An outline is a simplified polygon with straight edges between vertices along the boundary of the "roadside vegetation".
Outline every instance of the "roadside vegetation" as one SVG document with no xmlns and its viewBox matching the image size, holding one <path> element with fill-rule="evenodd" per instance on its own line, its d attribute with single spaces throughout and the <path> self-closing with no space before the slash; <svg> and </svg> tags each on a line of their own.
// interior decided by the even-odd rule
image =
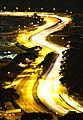
<svg viewBox="0 0 83 120">
<path fill-rule="evenodd" d="M 83 101 L 82 103 L 83 97 L 83 71 L 82 73 L 83 69 L 83 33 L 82 35 L 83 31 L 83 20 L 82 22 L 83 15 L 78 15 L 78 16 L 77 18 L 75 14 L 73 17 L 74 17 L 72 23 L 72 27 L 71 25 L 72 29 L 71 34 L 69 32 L 69 35 L 64 38 L 64 46 L 68 49 L 64 51 L 63 51 L 62 55 L 63 53 L 60 69 L 61 67 L 60 74 L 63 77 L 60 80 L 63 85 L 67 87 L 68 91 L 70 96 L 74 95 L 83 106 Z M 77 21 L 79 18 L 79 22 Z"/>
<path fill-rule="evenodd" d="M 74 95 L 78 97 L 81 96 L 79 97 L 83 97 L 83 72 L 82 74 L 83 66 L 83 49 L 77 48 L 72 48 L 65 50 L 63 53 L 61 64 L 60 69 L 61 67 L 60 74 L 62 77 L 60 80 L 62 84 L 66 86 L 69 92 L 69 95 Z"/>
<path fill-rule="evenodd" d="M 61 117 L 57 120 L 83 120 L 83 113 L 77 113 L 73 111 L 70 111 L 69 113 L 64 116 Z"/>
</svg>

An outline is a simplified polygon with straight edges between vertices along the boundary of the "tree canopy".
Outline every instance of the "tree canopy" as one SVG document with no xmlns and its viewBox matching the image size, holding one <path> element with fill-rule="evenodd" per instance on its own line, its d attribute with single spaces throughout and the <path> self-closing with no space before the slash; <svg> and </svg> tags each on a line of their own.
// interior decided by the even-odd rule
<svg viewBox="0 0 83 120">
<path fill-rule="evenodd" d="M 81 49 L 75 48 L 71 48 L 69 49 L 68 49 L 64 51 L 63 50 L 63 54 L 60 69 L 61 67 L 60 74 L 61 76 L 62 74 L 62 78 L 60 80 L 63 85 L 67 85 L 66 86 L 69 92 L 69 94 L 80 95 L 78 96 L 83 96 L 83 50 Z"/>
</svg>

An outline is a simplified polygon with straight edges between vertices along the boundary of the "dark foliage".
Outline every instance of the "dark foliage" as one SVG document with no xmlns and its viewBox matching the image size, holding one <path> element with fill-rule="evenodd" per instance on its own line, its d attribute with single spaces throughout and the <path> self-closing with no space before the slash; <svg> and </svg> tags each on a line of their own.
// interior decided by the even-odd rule
<svg viewBox="0 0 83 120">
<path fill-rule="evenodd" d="M 47 113 L 39 113 L 41 112 L 37 113 L 33 112 L 34 113 L 24 113 L 21 118 L 21 120 L 28 120 L 26 119 L 33 120 L 37 119 L 42 120 L 53 120 L 53 118 L 51 114 Z"/>
<path fill-rule="evenodd" d="M 19 66 L 20 63 L 27 64 L 27 66 L 28 68 L 33 60 L 34 62 L 37 57 L 38 57 L 39 53 L 38 52 L 43 48 L 39 46 L 35 46 L 35 47 L 27 49 L 28 48 L 24 48 L 26 49 L 26 52 L 18 54 L 10 63 L 10 64 L 7 65 L 2 68 L 0 68 L 0 84 L 4 84 L 4 82 L 8 81 L 12 82 L 15 77 L 19 74 L 25 69 L 27 68 L 25 67 L 23 67 Z M 30 60 L 31 62 L 26 62 L 26 58 Z"/>
<path fill-rule="evenodd" d="M 52 52 L 50 53 L 49 53 L 46 55 L 44 59 L 38 66 L 41 66 L 42 64 L 43 68 L 43 73 L 44 73 L 50 68 L 48 67 L 52 67 L 53 65 L 52 62 L 53 64 L 56 59 L 58 55 L 57 53 Z M 52 66 L 51 66 L 51 65 L 52 65 Z"/>
<path fill-rule="evenodd" d="M 13 101 L 17 99 L 19 99 L 19 95 L 17 94 L 15 89 L 11 88 L 6 89 L 1 87 L 0 88 L 0 103 L 2 106 L 2 108 L 5 108 L 5 102 L 10 101 L 12 102 Z"/>
<path fill-rule="evenodd" d="M 59 120 L 83 120 L 83 113 L 70 112 L 64 116 L 60 117 Z"/>
<path fill-rule="evenodd" d="M 60 68 L 61 68 L 60 75 L 64 76 L 60 79 L 60 80 L 63 85 L 67 85 L 66 86 L 69 92 L 69 94 L 80 95 L 78 96 L 83 96 L 83 71 L 82 73 L 83 69 L 83 51 L 82 49 L 74 48 L 70 48 L 63 52 L 63 55 Z"/>
</svg>

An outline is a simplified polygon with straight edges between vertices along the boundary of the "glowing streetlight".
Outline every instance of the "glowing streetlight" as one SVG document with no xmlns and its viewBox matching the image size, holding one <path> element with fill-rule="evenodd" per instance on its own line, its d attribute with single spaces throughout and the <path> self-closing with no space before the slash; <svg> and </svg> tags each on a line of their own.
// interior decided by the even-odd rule
<svg viewBox="0 0 83 120">
<path fill-rule="evenodd" d="M 67 13 L 70 11 L 66 10 Z"/>
<path fill-rule="evenodd" d="M 32 8 L 28 7 L 28 11 L 29 10 Z"/>
<path fill-rule="evenodd" d="M 55 10 L 55 8 L 52 9 Z"/>
<path fill-rule="evenodd" d="M 16 11 L 17 10 L 20 8 L 16 7 Z"/>
<path fill-rule="evenodd" d="M 1 9 L 0 12 L 3 12 Z"/>
<path fill-rule="evenodd" d="M 24 29 L 26 29 L 26 26 L 24 26 Z"/>
<path fill-rule="evenodd" d="M 41 8 L 42 11 L 44 8 Z"/>
<path fill-rule="evenodd" d="M 4 7 L 4 11 L 6 9 L 5 5 Z"/>
</svg>

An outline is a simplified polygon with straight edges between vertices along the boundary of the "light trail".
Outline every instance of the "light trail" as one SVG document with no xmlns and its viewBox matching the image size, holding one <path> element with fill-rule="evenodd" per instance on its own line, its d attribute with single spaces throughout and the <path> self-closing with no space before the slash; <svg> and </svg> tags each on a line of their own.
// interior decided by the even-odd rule
<svg viewBox="0 0 83 120">
<path fill-rule="evenodd" d="M 23 34 L 20 34 L 20 36 L 18 39 L 19 43 L 24 45 L 28 47 L 30 46 L 28 45 L 30 42 L 31 46 L 29 47 L 37 45 L 43 46 L 47 48 L 49 48 L 53 51 L 57 51 L 59 54 L 59 56 L 55 62 L 52 69 L 50 71 L 48 75 L 48 71 L 44 76 L 43 74 L 42 79 L 39 80 L 39 84 L 37 88 L 37 94 L 39 98 L 42 102 L 44 104 L 51 110 L 55 113 L 57 112 L 58 114 L 63 115 L 67 113 L 69 111 L 83 112 L 83 108 L 79 103 L 75 101 L 70 97 L 67 95 L 67 91 L 65 87 L 64 89 L 64 86 L 62 86 L 59 80 L 59 78 L 62 76 L 59 76 L 60 63 L 62 56 L 62 50 L 63 52 L 66 48 L 52 43 L 47 41 L 46 42 L 46 37 L 51 33 L 61 30 L 65 27 L 64 26 L 70 22 L 71 22 L 71 19 L 66 17 L 61 17 L 53 14 L 45 13 L 38 13 L 38 15 L 43 16 L 47 22 L 45 25 L 38 27 L 36 31 L 30 32 L 28 35 L 28 32 L 24 32 Z M 26 99 L 26 101 L 23 102 L 22 99 L 19 102 L 19 104 L 23 103 L 22 107 L 23 108 L 25 108 L 25 106 L 24 102 L 25 102 L 28 107 L 26 111 L 30 110 L 28 109 L 35 111 L 42 111 L 39 106 L 39 105 L 36 107 L 37 104 L 35 103 L 34 102 L 32 94 L 32 89 L 35 82 L 33 81 L 36 81 L 34 77 L 31 78 L 34 80 L 29 79 L 29 81 L 25 82 L 29 84 L 28 85 L 27 87 L 24 83 L 23 85 L 22 82 L 23 78 L 16 82 L 13 82 L 14 86 L 16 84 L 18 85 L 17 89 L 20 89 L 17 91 L 20 91 L 22 95 L 22 97 Z M 33 15 L 33 12 L 27 13 L 29 12 L 4 12 L 3 14 L 3 11 L 0 15 L 4 15 L 19 16 L 25 16 L 29 15 L 29 16 Z M 55 22 L 55 18 L 59 19 L 62 21 L 59 24 L 54 26 Z M 28 96 L 26 95 L 25 97 L 25 94 L 28 90 L 29 94 Z M 20 80 L 21 85 L 17 84 L 19 83 Z M 26 79 L 27 81 L 27 77 L 26 75 Z M 31 38 L 30 39 L 30 40 L 27 39 Z M 33 106 L 32 108 L 30 107 Z M 62 100 L 61 98 L 62 96 Z"/>
<path fill-rule="evenodd" d="M 55 102 L 51 96 L 52 94 L 52 90 L 51 92 L 53 84 L 52 80 L 53 81 L 56 80 L 55 75 L 59 68 L 58 68 L 60 64 L 60 61 L 62 57 L 62 54 L 61 54 L 64 49 L 65 51 L 65 48 L 57 45 L 54 45 L 46 41 L 45 42 L 45 37 L 51 33 L 55 31 L 56 27 L 51 28 L 50 30 L 50 28 L 46 30 L 43 31 L 45 32 L 41 32 L 33 36 L 32 35 L 32 39 L 35 43 L 51 48 L 53 50 L 58 51 L 58 52 L 60 55 L 55 63 L 55 64 L 51 71 L 48 75 L 46 79 L 47 80 L 41 80 L 39 86 L 38 85 L 38 90 L 37 92 L 38 96 L 43 103 L 50 109 L 54 112 L 56 112 L 60 114 L 61 115 L 65 114 L 69 111 L 68 110 L 62 107 Z M 59 23 L 60 27 L 58 27 L 58 29 L 62 29 L 62 27 Z M 56 86 L 58 86 L 59 82 L 58 80 L 56 83 Z M 41 87 L 41 84 L 43 81 L 43 85 Z M 43 101 L 42 99 L 43 97 Z"/>
<path fill-rule="evenodd" d="M 68 103 L 73 107 L 79 111 L 83 112 L 83 106 L 82 106 L 77 102 L 70 97 L 66 94 L 61 94 L 61 97 Z"/>
<path fill-rule="evenodd" d="M 49 28 L 46 30 L 45 29 L 43 33 L 43 31 L 37 34 L 32 36 L 32 40 L 36 43 L 47 47 L 58 52 L 60 56 L 58 58 L 60 59 L 57 59 L 57 62 L 55 62 L 54 66 L 50 72 L 45 80 L 41 80 L 39 85 L 38 87 L 38 91 L 37 92 L 38 96 L 43 103 L 55 112 L 57 111 L 58 113 L 63 115 L 67 113 L 68 111 L 72 111 L 72 110 L 77 112 L 81 111 L 79 112 L 83 112 L 83 107 L 79 105 L 77 107 L 77 102 L 73 101 L 75 100 L 71 101 L 73 100 L 71 99 L 66 96 L 62 96 L 62 98 L 66 98 L 64 99 L 69 105 L 68 107 L 68 104 L 66 108 L 66 105 L 64 108 L 63 105 L 56 104 L 56 100 L 57 98 L 59 102 L 62 102 L 59 97 L 60 96 L 55 97 L 55 99 L 54 101 L 52 97 L 51 97 L 53 93 L 52 90 L 53 86 L 52 81 L 56 81 L 57 80 L 56 84 L 54 85 L 57 86 L 55 93 L 56 95 L 61 93 L 57 93 L 57 89 L 59 89 L 59 80 L 60 76 L 57 75 L 59 75 L 59 71 L 61 58 L 62 58 L 62 51 L 66 50 L 64 49 L 66 48 L 57 45 L 51 44 L 53 43 L 48 42 L 45 40 L 46 36 L 50 34 L 51 33 L 55 32 L 62 29 L 64 26 L 70 22 L 70 19 L 65 17 L 61 17 L 55 16 L 56 18 L 61 19 L 62 22 L 57 25 L 59 26 L 56 26 Z M 43 84 L 41 87 L 41 81 L 43 82 L 42 85 Z M 51 16 L 49 17 L 55 17 L 53 16 L 55 15 Z M 57 67 L 57 70 L 56 67 L 56 66 L 59 66 L 59 67 Z"/>
</svg>

